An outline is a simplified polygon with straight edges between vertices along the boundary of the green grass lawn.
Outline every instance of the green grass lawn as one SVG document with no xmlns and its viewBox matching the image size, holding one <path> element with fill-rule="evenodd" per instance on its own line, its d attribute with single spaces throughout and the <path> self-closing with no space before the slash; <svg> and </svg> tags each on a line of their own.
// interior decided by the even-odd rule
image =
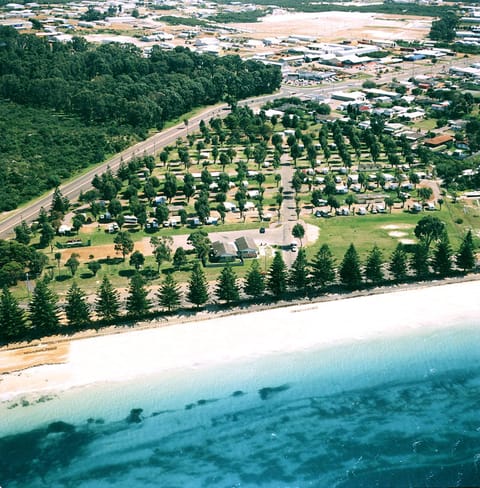
<svg viewBox="0 0 480 488">
<path fill-rule="evenodd" d="M 480 208 L 470 207 L 465 209 L 463 204 L 453 204 L 443 205 L 442 210 L 430 213 L 424 212 L 413 214 L 407 212 L 379 214 L 359 216 L 338 216 L 326 219 L 322 218 L 310 217 L 306 220 L 310 223 L 318 226 L 320 230 L 319 240 L 306 250 L 310 260 L 322 244 L 327 243 L 338 260 L 342 259 L 345 252 L 350 244 L 354 244 L 361 257 L 365 257 L 375 244 L 382 250 L 385 258 L 389 257 L 397 245 L 400 239 L 410 239 L 415 240 L 414 229 L 417 223 L 423 216 L 430 215 L 435 216 L 445 222 L 452 249 L 456 252 L 467 229 L 480 227 Z M 390 233 L 402 232 L 404 235 L 394 235 Z"/>
<path fill-rule="evenodd" d="M 312 215 L 306 216 L 304 220 L 319 227 L 320 233 L 318 241 L 307 248 L 307 256 L 310 261 L 322 244 L 327 242 L 338 262 L 342 260 L 344 254 L 349 245 L 353 242 L 363 261 L 375 243 L 382 251 L 387 261 L 401 238 L 415 241 L 414 229 L 418 221 L 427 214 L 440 218 L 446 225 L 453 251 L 457 251 L 466 229 L 478 229 L 480 225 L 480 207 L 471 205 L 467 206 L 462 203 L 449 203 L 443 205 L 442 210 L 431 213 L 424 212 L 417 214 L 396 211 L 392 213 L 358 216 L 339 216 L 328 218 L 317 218 Z M 101 261 L 102 267 L 94 277 L 87 267 L 89 259 L 82 260 L 74 278 L 68 269 L 63 266 L 64 258 L 59 270 L 54 258 L 55 248 L 52 254 L 48 248 L 44 251 L 48 257 L 51 270 L 46 272 L 52 274 L 51 288 L 63 299 L 74 279 L 87 294 L 95 293 L 102 279 L 105 274 L 116 288 L 124 288 L 128 286 L 128 279 L 135 271 L 129 264 L 129 256 L 124 263 L 119 256 L 113 253 L 110 262 Z M 152 236 L 190 234 L 194 229 L 183 227 L 176 229 L 163 229 L 153 235 L 142 231 L 132 232 L 132 239 L 136 241 Z M 78 236 L 85 242 L 90 238 L 93 245 L 111 244 L 115 236 L 102 231 L 89 233 L 80 232 Z M 202 227 L 208 232 L 222 232 L 243 229 L 259 228 L 260 222 L 241 224 L 231 224 Z M 215 282 L 223 266 L 219 266 L 207 266 L 204 270 L 208 281 Z M 167 271 L 174 271 L 171 263 L 163 263 L 158 277 L 148 283 L 152 285 L 160 285 Z M 189 281 L 191 265 L 187 265 L 184 269 L 175 270 L 175 278 L 179 283 Z M 18 299 L 25 300 L 28 296 L 25 282 L 20 282 L 14 291 Z M 244 278 L 250 266 L 250 261 L 246 260 L 244 265 L 233 267 L 239 279 Z M 150 266 L 156 271 L 157 265 L 153 256 L 147 256 L 144 267 Z M 262 268 L 268 269 L 271 263 L 271 257 L 265 259 L 261 257 Z M 63 252 L 69 254 L 75 252 L 75 247 Z M 55 240 L 66 241 L 68 237 L 60 237 Z M 189 261 L 193 260 L 195 256 L 189 255 Z"/>
<path fill-rule="evenodd" d="M 111 263 L 107 264 L 102 260 L 102 267 L 94 277 L 87 267 L 87 262 L 82 262 L 74 277 L 66 267 L 62 266 L 58 268 L 51 256 L 51 270 L 46 270 L 46 275 L 52 277 L 48 287 L 57 294 L 63 300 L 74 280 L 87 295 L 95 294 L 104 276 L 107 276 L 114 287 L 118 289 L 128 288 L 128 279 L 134 274 L 135 270 L 129 263 L 129 257 L 123 262 L 119 256 L 113 257 Z M 147 281 L 147 286 L 159 286 L 163 282 L 166 273 L 173 272 L 177 283 L 188 283 L 191 272 L 191 266 L 196 257 L 190 254 L 188 265 L 176 271 L 170 263 L 163 263 L 157 277 Z M 214 265 L 210 263 L 203 269 L 208 282 L 215 282 L 223 268 L 223 264 Z M 239 285 L 250 268 L 252 260 L 245 260 L 243 264 L 237 263 L 233 268 L 239 280 Z M 13 291 L 16 298 L 23 301 L 29 298 L 25 282 L 20 282 Z M 153 256 L 147 256 L 142 270 L 149 266 L 156 271 L 157 265 Z M 261 257 L 261 268 L 267 270 L 273 259 Z"/>
<path fill-rule="evenodd" d="M 385 255 L 389 255 L 397 245 L 399 241 L 399 237 L 393 237 L 388 233 L 395 232 L 401 232 L 406 234 L 401 237 L 405 239 L 415 239 L 413 230 L 421 215 L 417 215 L 405 213 L 393 213 L 391 214 L 370 214 L 362 216 L 337 216 L 326 219 L 311 217 L 308 222 L 319 226 L 320 232 L 319 239 L 315 245 L 308 249 L 308 255 L 310 259 L 322 244 L 327 243 L 330 247 L 337 260 L 341 260 L 349 245 L 353 243 L 361 256 L 366 256 L 375 243 Z"/>
<path fill-rule="evenodd" d="M 428 131 L 432 130 L 436 128 L 436 120 L 434 119 L 425 119 L 414 123 L 416 124 L 411 128 L 414 129 L 414 128 Z"/>
</svg>

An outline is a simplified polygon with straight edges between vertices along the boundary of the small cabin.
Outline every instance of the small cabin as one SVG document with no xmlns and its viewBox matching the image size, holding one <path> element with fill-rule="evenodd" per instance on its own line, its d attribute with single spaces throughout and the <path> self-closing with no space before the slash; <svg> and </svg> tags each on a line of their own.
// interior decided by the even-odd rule
<svg viewBox="0 0 480 488">
<path fill-rule="evenodd" d="M 256 258 L 258 254 L 257 251 L 257 247 L 252 239 L 248 237 L 243 236 L 238 238 L 234 240 L 237 250 L 238 256 L 242 258 Z"/>
<path fill-rule="evenodd" d="M 237 257 L 237 248 L 233 243 L 229 242 L 214 241 L 212 244 L 212 248 L 209 254 L 209 258 L 211 262 L 230 262 L 234 261 Z"/>
</svg>

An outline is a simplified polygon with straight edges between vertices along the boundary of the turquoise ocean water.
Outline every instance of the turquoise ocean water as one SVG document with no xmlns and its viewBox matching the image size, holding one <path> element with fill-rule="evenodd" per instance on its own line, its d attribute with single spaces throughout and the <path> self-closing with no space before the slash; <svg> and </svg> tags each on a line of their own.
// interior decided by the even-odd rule
<svg viewBox="0 0 480 488">
<path fill-rule="evenodd" d="M 286 354 L 274 354 L 224 365 L 169 372 L 128 382 L 92 386 L 40 397 L 20 399 L 1 405 L 0 436 L 0 487 L 5 488 L 54 487 L 276 487 L 421 487 L 480 486 L 480 324 L 469 323 L 399 338 L 378 339 Z"/>
</svg>

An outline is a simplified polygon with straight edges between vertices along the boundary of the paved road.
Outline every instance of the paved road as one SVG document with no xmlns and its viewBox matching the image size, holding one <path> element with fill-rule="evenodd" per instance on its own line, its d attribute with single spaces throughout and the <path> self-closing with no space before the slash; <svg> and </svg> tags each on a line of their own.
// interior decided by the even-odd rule
<svg viewBox="0 0 480 488">
<path fill-rule="evenodd" d="M 91 182 L 95 174 L 101 174 L 109 168 L 114 171 L 119 167 L 121 161 L 127 162 L 133 157 L 146 154 L 151 155 L 156 154 L 161 151 L 163 147 L 172 144 L 180 137 L 186 136 L 188 131 L 194 131 L 198 129 L 201 120 L 207 121 L 214 117 L 224 117 L 229 113 L 227 103 L 207 108 L 195 116 L 189 119 L 188 130 L 183 122 L 161 132 L 127 149 L 70 182 L 60 186 L 63 195 L 73 201 L 84 191 L 91 189 Z M 0 238 L 5 238 L 13 233 L 13 228 L 23 220 L 29 222 L 33 221 L 38 215 L 42 207 L 48 209 L 51 204 L 53 190 L 46 195 L 32 202 L 21 208 L 5 214 L 0 223 Z M 280 92 L 276 94 L 258 97 L 239 102 L 242 105 L 246 105 L 262 103 L 280 96 Z"/>
<path fill-rule="evenodd" d="M 290 244 L 296 240 L 292 236 L 292 229 L 297 221 L 295 196 L 295 192 L 292 186 L 292 181 L 294 170 L 290 154 L 284 153 L 281 158 L 280 175 L 281 173 L 281 184 L 283 188 L 283 199 L 280 211 L 280 221 L 282 225 L 282 241 L 278 244 L 282 245 L 284 263 L 289 267 L 290 267 L 296 256 L 296 254 L 290 250 Z"/>
<path fill-rule="evenodd" d="M 113 170 L 117 169 L 121 161 L 128 162 L 132 157 L 145 154 L 156 154 L 165 146 L 175 142 L 178 137 L 186 136 L 187 128 L 181 123 L 127 149 L 86 173 L 68 183 L 63 184 L 60 188 L 64 196 L 74 201 L 81 192 L 91 188 L 91 181 L 95 174 L 101 174 L 109 167 Z M 0 223 L 0 238 L 5 238 L 13 233 L 13 228 L 23 220 L 30 222 L 37 217 L 42 207 L 48 209 L 51 203 L 52 191 L 45 196 L 28 204 L 24 207 L 8 213 L 4 215 Z M 239 102 L 240 105 L 256 105 L 279 97 L 297 94 L 308 94 L 313 92 L 327 96 L 334 91 L 349 89 L 361 86 L 363 80 L 354 80 L 347 82 L 336 83 L 327 86 L 302 88 L 286 86 L 281 88 L 276 94 L 259 97 Z M 189 120 L 188 131 L 197 130 L 201 120 L 208 120 L 214 116 L 224 116 L 228 113 L 227 104 L 208 108 Z M 425 66 L 415 65 L 415 74 L 431 74 L 447 69 L 444 62 Z M 411 65 L 406 65 L 402 71 L 395 71 L 376 81 L 380 82 L 390 81 L 394 77 L 400 78 L 411 73 L 413 69 Z M 458 60 L 452 60 L 450 64 L 460 66 L 470 64 L 478 60 L 480 56 L 474 56 Z M 284 242 L 290 242 L 290 238 L 285 237 Z M 287 183 L 283 182 L 284 188 Z"/>
<path fill-rule="evenodd" d="M 184 122 L 159 133 L 125 150 L 81 176 L 68 183 L 63 184 L 60 188 L 64 196 L 74 201 L 80 194 L 80 192 L 85 191 L 91 188 L 91 182 L 95 174 L 100 174 L 106 171 L 109 166 L 114 172 L 119 166 L 121 161 L 127 162 L 133 157 L 146 154 L 149 155 L 157 153 L 165 146 L 173 143 L 178 138 L 186 135 L 187 129 Z M 52 192 L 22 208 L 9 213 L 7 217 L 0 222 L 0 238 L 4 238 L 13 232 L 13 228 L 23 220 L 29 222 L 35 219 L 38 215 L 41 208 L 43 207 L 47 209 L 51 206 Z M 215 107 L 211 107 L 203 111 L 198 115 L 189 120 L 188 130 L 196 130 L 201 120 L 208 120 L 214 116 L 221 116 L 227 113 L 225 105 Z"/>
</svg>

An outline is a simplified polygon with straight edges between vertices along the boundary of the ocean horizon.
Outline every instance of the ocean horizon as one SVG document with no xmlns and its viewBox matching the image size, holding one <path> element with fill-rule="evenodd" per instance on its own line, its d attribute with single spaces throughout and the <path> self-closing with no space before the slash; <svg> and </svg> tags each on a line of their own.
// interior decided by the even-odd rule
<svg viewBox="0 0 480 488">
<path fill-rule="evenodd" d="M 0 428 L 0 485 L 5 488 L 64 487 L 247 487 L 251 486 L 280 487 L 328 486 L 337 487 L 380 486 L 475 486 L 480 484 L 480 421 L 477 414 L 480 391 L 480 331 L 477 319 L 449 322 L 448 327 L 418 329 L 406 335 L 354 339 L 345 343 L 245 358 L 221 364 L 207 364 L 146 375 L 125 381 L 105 382 L 58 392 L 22 396 L 0 404 L 2 421 Z"/>
</svg>

